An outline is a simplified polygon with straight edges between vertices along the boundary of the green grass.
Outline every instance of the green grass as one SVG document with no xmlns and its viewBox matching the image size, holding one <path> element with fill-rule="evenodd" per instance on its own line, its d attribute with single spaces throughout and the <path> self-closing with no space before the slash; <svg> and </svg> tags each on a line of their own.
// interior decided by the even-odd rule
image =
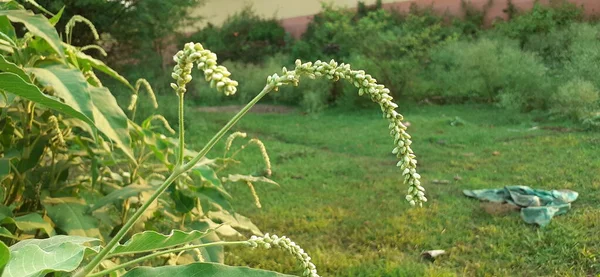
<svg viewBox="0 0 600 277">
<path fill-rule="evenodd" d="M 273 164 L 273 179 L 281 183 L 281 188 L 263 184 L 255 184 L 264 208 L 256 208 L 247 187 L 240 185 L 229 185 L 238 212 L 250 217 L 262 231 L 290 237 L 310 254 L 322 276 L 596 276 L 600 272 L 600 137 L 598 133 L 569 130 L 549 130 L 541 127 L 561 125 L 557 123 L 538 123 L 533 115 L 524 115 L 488 106 L 413 106 L 399 108 L 411 124 L 408 131 L 413 135 L 414 146 L 429 201 L 423 208 L 411 208 L 404 199 L 407 188 L 402 184 L 387 127 L 378 110 L 347 111 L 331 110 L 318 115 L 286 114 L 248 114 L 235 128 L 265 142 Z M 573 189 L 581 194 L 567 215 L 558 216 L 544 229 L 524 223 L 516 212 L 502 215 L 492 215 L 485 212 L 478 201 L 462 196 L 462 189 L 494 188 L 517 184 L 543 189 Z M 299 273 L 293 259 L 277 250 L 250 250 L 232 247 L 226 257 L 227 263 L 247 265 L 295 274 Z M 198 149 L 232 115 L 189 112 L 187 142 Z M 262 170 L 263 164 L 257 149 L 248 149 L 244 157 L 245 167 L 236 171 L 250 173 Z M 445 249 L 449 253 L 432 263 L 421 259 L 420 252 L 433 249 Z M 457 116 L 466 123 L 455 127 L 448 124 Z M 433 179 L 450 180 L 450 184 L 433 184 Z M 210 156 L 221 154 L 222 143 Z"/>
</svg>

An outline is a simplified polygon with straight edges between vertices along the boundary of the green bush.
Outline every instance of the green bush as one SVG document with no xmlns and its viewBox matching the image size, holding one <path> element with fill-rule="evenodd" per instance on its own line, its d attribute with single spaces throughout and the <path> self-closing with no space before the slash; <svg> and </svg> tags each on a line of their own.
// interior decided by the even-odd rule
<svg viewBox="0 0 600 277">
<path fill-rule="evenodd" d="M 474 42 L 463 41 L 451 43 L 441 47 L 432 54 L 430 63 L 426 70 L 428 74 L 422 77 L 422 82 L 414 97 L 420 99 L 441 96 L 444 102 L 461 103 L 468 101 L 485 102 L 493 103 L 498 102 L 504 107 L 525 110 L 545 108 L 545 100 L 548 96 L 546 68 L 539 58 L 532 54 L 521 51 L 515 41 L 506 40 L 502 41 L 486 39 L 482 39 Z"/>
<path fill-rule="evenodd" d="M 277 53 L 283 51 L 289 38 L 283 28 L 275 18 L 265 19 L 258 16 L 254 11 L 251 6 L 247 7 L 227 19 L 220 28 L 210 25 L 196 33 L 185 39 L 185 41 L 200 41 L 205 42 L 206 46 L 214 50 L 222 60 L 228 60 L 245 62 L 250 63 L 256 63 L 264 61 L 267 57 Z"/>
<path fill-rule="evenodd" d="M 566 83 L 559 87 L 557 93 L 552 96 L 551 99 L 550 111 L 559 115 L 569 117 L 576 120 L 582 121 L 588 119 L 598 112 L 598 102 L 600 98 L 599 92 L 596 86 L 590 82 L 580 78 L 576 78 Z"/>
<path fill-rule="evenodd" d="M 519 14 L 509 21 L 499 23 L 495 25 L 496 31 L 500 32 L 503 36 L 507 36 L 511 38 L 516 39 L 520 42 L 520 46 L 522 47 L 529 42 L 536 40 L 535 34 L 546 34 L 558 29 L 568 27 L 571 23 L 583 20 L 583 9 L 575 4 L 565 0 L 554 1 L 549 5 L 545 5 L 538 3 L 535 4 L 532 10 Z"/>
</svg>

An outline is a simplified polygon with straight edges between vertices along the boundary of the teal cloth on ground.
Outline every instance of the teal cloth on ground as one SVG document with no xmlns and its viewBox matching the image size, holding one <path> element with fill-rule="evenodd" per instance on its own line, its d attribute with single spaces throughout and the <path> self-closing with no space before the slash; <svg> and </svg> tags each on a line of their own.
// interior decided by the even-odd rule
<svg viewBox="0 0 600 277">
<path fill-rule="evenodd" d="M 498 189 L 463 190 L 463 193 L 467 196 L 492 202 L 503 203 L 508 203 L 520 207 L 521 216 L 524 221 L 531 224 L 537 224 L 542 227 L 548 225 L 554 216 L 566 213 L 571 207 L 570 203 L 576 200 L 578 196 L 577 192 L 569 190 L 543 190 L 535 189 L 525 186 L 508 186 Z"/>
</svg>

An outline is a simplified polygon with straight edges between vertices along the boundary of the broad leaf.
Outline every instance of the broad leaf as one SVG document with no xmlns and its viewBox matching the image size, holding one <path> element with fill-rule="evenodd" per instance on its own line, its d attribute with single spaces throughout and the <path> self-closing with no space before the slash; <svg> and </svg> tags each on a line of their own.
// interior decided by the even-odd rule
<svg viewBox="0 0 600 277">
<path fill-rule="evenodd" d="M 288 277 L 292 276 L 271 271 L 248 268 L 250 267 L 230 266 L 213 263 L 193 263 L 193 264 L 177 266 L 149 267 L 139 267 L 132 270 L 122 277 L 162 277 L 166 276 L 173 277 L 188 277 L 192 276 L 213 277 Z"/>
<path fill-rule="evenodd" d="M 0 158 L 0 182 L 2 179 L 2 177 L 7 175 L 10 174 L 11 169 L 10 166 L 10 159 Z"/>
<path fill-rule="evenodd" d="M 101 61 L 90 56 L 80 51 L 76 51 L 76 56 L 80 65 L 85 69 L 89 69 L 93 68 L 98 70 L 119 81 L 125 85 L 132 90 L 135 90 L 131 84 L 124 77 Z"/>
<path fill-rule="evenodd" d="M 165 235 L 152 231 L 147 231 L 133 235 L 125 244 L 118 245 L 110 255 L 118 255 L 130 254 L 153 251 L 172 247 L 181 245 L 192 242 L 205 236 L 213 230 L 209 230 L 205 232 L 197 231 L 186 232 L 179 230 L 173 230 L 169 235 Z"/>
<path fill-rule="evenodd" d="M 0 242 L 0 275 L 2 275 L 2 271 L 3 267 L 7 264 L 10 258 L 10 252 L 8 247 L 1 241 Z"/>
<path fill-rule="evenodd" d="M 101 238 L 97 219 L 86 213 L 87 209 L 86 205 L 83 202 L 68 198 L 46 198 L 43 202 L 49 216 L 53 221 L 57 227 L 71 235 L 97 238 Z M 55 205 L 49 203 L 59 203 Z"/>
<path fill-rule="evenodd" d="M 62 46 L 62 42 L 58 34 L 55 29 L 52 25 L 47 18 L 42 15 L 36 15 L 28 11 L 20 10 L 0 10 L 0 16 L 6 16 L 10 21 L 24 24 L 29 31 L 35 35 L 47 41 L 50 46 L 55 50 L 57 54 L 64 58 L 64 50 Z"/>
<path fill-rule="evenodd" d="M 10 247 L 11 255 L 2 276 L 7 277 L 35 277 L 44 276 L 49 273 L 59 271 L 66 272 L 70 272 L 78 268 L 82 261 L 86 251 L 89 247 L 84 244 L 96 240 L 92 238 L 64 236 L 56 236 L 46 239 L 33 239 L 20 242 Z"/>
<path fill-rule="evenodd" d="M 229 212 L 223 210 L 215 212 L 212 211 L 208 213 L 208 217 L 218 222 L 222 222 L 229 225 L 234 228 L 239 229 L 247 230 L 251 232 L 255 235 L 262 235 L 262 233 L 257 226 L 252 223 L 248 218 L 238 214 L 231 215 Z"/>
<path fill-rule="evenodd" d="M 31 213 L 15 218 L 15 224 L 17 228 L 23 231 L 34 231 L 39 229 L 43 229 L 49 237 L 50 236 L 54 235 L 54 230 L 49 222 L 46 222 L 39 214 L 35 213 Z"/>
<path fill-rule="evenodd" d="M 60 65 L 56 64 L 45 67 L 33 68 L 25 68 L 25 70 L 33 74 L 38 82 L 43 86 L 50 87 L 55 95 L 62 99 L 64 103 L 83 114 L 90 119 L 94 119 L 93 104 L 88 87 L 87 81 L 80 71 L 70 68 L 65 65 Z M 93 122 L 91 125 L 94 126 Z"/>
<path fill-rule="evenodd" d="M 118 105 L 116 100 L 107 88 L 101 87 L 96 87 L 88 86 L 90 91 L 94 109 L 93 110 L 94 118 L 97 128 L 112 141 L 135 163 L 136 159 L 130 146 L 131 142 L 131 138 L 129 134 L 128 125 L 128 120 L 124 112 Z"/>
<path fill-rule="evenodd" d="M 0 225 L 0 237 L 4 237 L 17 240 L 19 239 L 7 229 L 5 227 L 1 227 Z"/>
<path fill-rule="evenodd" d="M 0 31 L 1 35 L 0 36 L 7 40 L 10 40 L 14 45 L 14 41 L 17 39 L 15 29 L 14 31 L 14 26 L 13 26 L 7 16 L 0 16 Z"/>
<path fill-rule="evenodd" d="M 5 223 L 7 223 L 4 221 L 8 218 L 12 218 L 13 216 L 12 209 L 6 206 L 0 204 L 0 224 Z M 10 223 L 15 222 L 11 220 Z"/>
<path fill-rule="evenodd" d="M 40 91 L 38 87 L 18 76 L 19 75 L 12 73 L 4 72 L 0 74 L 0 89 L 23 98 L 39 104 L 84 121 L 94 127 L 94 123 L 91 114 L 87 115 L 81 111 L 76 109 L 68 104 L 63 103 L 57 99 L 44 94 Z"/>
<path fill-rule="evenodd" d="M 0 55 L 0 71 L 7 72 L 15 73 L 16 74 L 24 80 L 25 80 L 29 81 L 29 77 L 20 67 L 13 63 L 6 60 L 6 58 L 2 55 Z"/>
<path fill-rule="evenodd" d="M 68 243 L 70 243 L 83 246 L 84 244 L 99 241 L 95 238 L 76 236 L 57 235 L 46 239 L 30 239 L 21 241 L 15 244 L 10 247 L 11 251 L 17 251 L 25 247 L 30 245 L 34 245 L 45 251 L 51 252 L 62 245 Z"/>
<path fill-rule="evenodd" d="M 153 190 L 153 188 L 149 186 L 145 185 L 130 185 L 117 190 L 116 190 L 101 198 L 97 201 L 90 207 L 90 211 L 94 211 L 100 208 L 109 204 L 115 203 L 115 202 L 127 199 L 131 197 L 136 196 L 145 191 Z"/>
<path fill-rule="evenodd" d="M 169 194 L 172 200 L 174 201 L 176 210 L 181 213 L 187 213 L 194 209 L 196 206 L 196 197 L 192 197 L 185 194 L 189 194 L 177 188 L 178 187 L 174 185 L 169 188 L 170 193 Z"/>
</svg>

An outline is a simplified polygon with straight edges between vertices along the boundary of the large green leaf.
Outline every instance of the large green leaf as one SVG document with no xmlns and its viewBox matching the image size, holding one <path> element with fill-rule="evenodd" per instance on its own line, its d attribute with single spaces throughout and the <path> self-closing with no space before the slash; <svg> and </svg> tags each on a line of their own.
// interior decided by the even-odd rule
<svg viewBox="0 0 600 277">
<path fill-rule="evenodd" d="M 4 237 L 17 240 L 18 238 L 7 229 L 5 227 L 1 227 L 0 225 L 0 237 Z"/>
<path fill-rule="evenodd" d="M 4 34 L 5 35 L 12 41 L 16 40 L 17 39 L 15 30 L 7 16 L 0 16 L 0 33 Z"/>
<path fill-rule="evenodd" d="M 70 272 L 78 268 L 84 258 L 85 252 L 89 247 L 84 244 L 97 240 L 92 238 L 68 236 L 56 236 L 46 239 L 34 239 L 22 241 L 10 247 L 11 255 L 2 276 L 7 277 L 33 277 L 44 276 L 49 273 L 59 271 Z"/>
<path fill-rule="evenodd" d="M 23 231 L 36 231 L 34 230 L 42 229 L 50 236 L 54 235 L 54 230 L 49 222 L 46 222 L 39 214 L 35 213 L 31 213 L 23 216 L 17 217 L 15 219 L 15 224 L 17 228 Z"/>
<path fill-rule="evenodd" d="M 107 88 L 101 87 L 95 87 L 89 86 L 94 109 L 93 111 L 96 127 L 111 140 L 130 158 L 132 162 L 135 162 L 135 157 L 133 156 L 133 152 L 130 146 L 131 142 L 131 138 L 129 134 L 128 124 L 128 120 L 124 112 L 118 105 L 116 100 Z"/>
<path fill-rule="evenodd" d="M 62 102 L 57 99 L 44 94 L 40 91 L 38 87 L 20 77 L 16 74 L 7 72 L 2 72 L 0 75 L 0 89 L 23 98 L 39 104 L 84 121 L 94 127 L 94 125 L 92 113 L 89 113 L 89 116 L 74 107 Z"/>
<path fill-rule="evenodd" d="M 24 24 L 29 31 L 35 35 L 47 41 L 50 46 L 55 50 L 57 54 L 64 58 L 64 50 L 62 43 L 58 34 L 55 29 L 52 25 L 47 18 L 42 15 L 37 15 L 32 13 L 28 11 L 20 10 L 0 10 L 0 16 L 6 16 L 10 21 Z"/>
<path fill-rule="evenodd" d="M 210 230 L 203 232 L 195 230 L 190 232 L 186 232 L 179 230 L 173 230 L 170 235 L 165 235 L 152 231 L 147 231 L 133 235 L 125 244 L 118 245 L 111 254 L 112 255 L 120 254 L 119 255 L 153 251 L 181 245 L 192 242 L 205 236 L 213 230 Z"/>
<path fill-rule="evenodd" d="M 36 77 L 36 81 L 40 83 L 43 86 L 50 87 L 55 95 L 62 99 L 64 103 L 68 105 L 91 119 L 94 119 L 93 103 L 88 88 L 88 84 L 85 78 L 81 72 L 77 70 L 61 64 L 56 64 L 45 67 L 27 68 L 24 70 L 31 73 Z"/>
<path fill-rule="evenodd" d="M 8 247 L 1 241 L 0 242 L 0 275 L 2 274 L 2 270 L 4 266 L 8 263 L 10 256 L 10 252 Z"/>
<path fill-rule="evenodd" d="M 293 276 L 270 271 L 237 266 L 230 266 L 213 263 L 195 263 L 191 264 L 178 266 L 148 267 L 139 267 L 132 270 L 122 277 L 162 277 L 166 276 L 173 277 L 188 277 L 192 276 L 213 277 L 288 277 Z"/>
<path fill-rule="evenodd" d="M 98 227 L 98 220 L 90 215 L 86 213 L 87 209 L 86 205 L 78 199 L 68 198 L 49 198 L 44 199 L 43 203 L 48 213 L 48 216 L 52 219 L 56 226 L 71 235 L 98 238 L 102 238 Z"/>
<path fill-rule="evenodd" d="M 23 79 L 29 81 L 29 77 L 20 67 L 13 63 L 8 61 L 3 55 L 0 55 L 0 71 L 7 72 L 15 73 L 16 74 Z"/>
<path fill-rule="evenodd" d="M 130 185 L 117 190 L 116 190 L 101 198 L 97 201 L 90 207 L 90 211 L 94 211 L 106 205 L 114 203 L 118 201 L 127 199 L 131 197 L 136 196 L 145 191 L 153 190 L 152 186 L 142 185 Z"/>
<path fill-rule="evenodd" d="M 76 56 L 80 65 L 86 69 L 94 68 L 121 82 L 133 91 L 134 89 L 127 79 L 101 61 L 90 56 L 80 51 L 76 51 Z"/>
</svg>

